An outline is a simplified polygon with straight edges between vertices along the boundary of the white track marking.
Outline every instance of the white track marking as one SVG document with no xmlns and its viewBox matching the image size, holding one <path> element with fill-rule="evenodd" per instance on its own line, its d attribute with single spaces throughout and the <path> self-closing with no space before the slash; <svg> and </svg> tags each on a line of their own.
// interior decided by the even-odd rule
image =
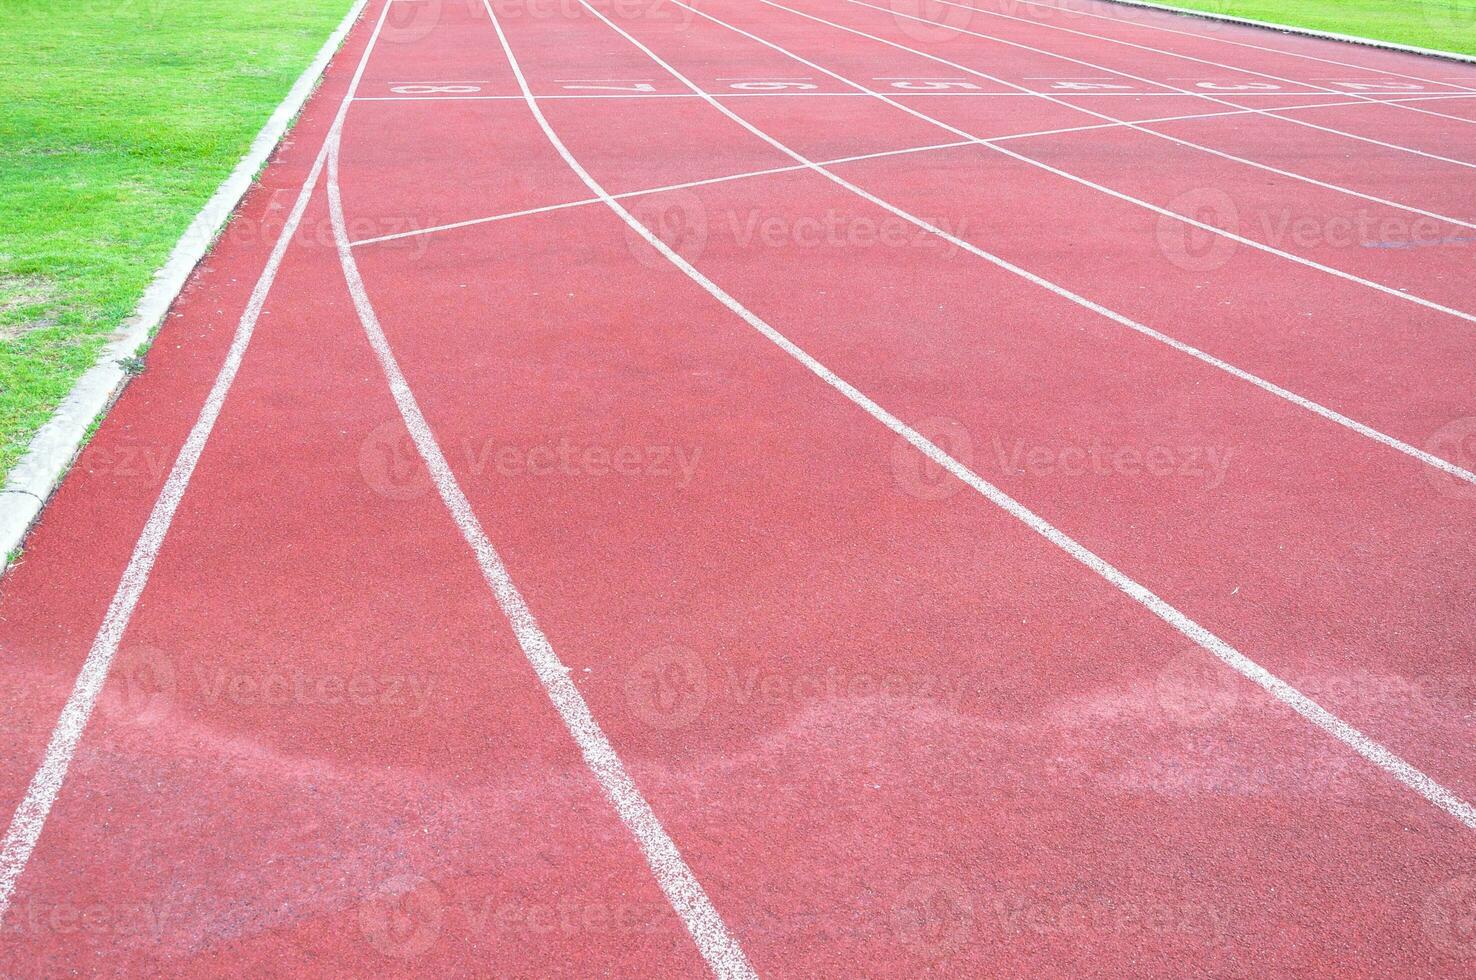
<svg viewBox="0 0 1476 980">
<path fill-rule="evenodd" d="M 336 133 L 329 146 L 327 185 L 333 231 L 341 267 L 359 319 L 383 371 L 402 418 L 446 506 L 465 539 L 525 655 L 607 799 L 639 845 L 654 876 L 715 974 L 727 978 L 755 977 L 743 953 L 660 822 L 626 770 L 525 601 L 459 485 L 398 364 L 369 299 L 348 241 L 338 182 L 339 140 Z"/>
<path fill-rule="evenodd" d="M 1279 109 L 1252 109 L 1252 111 L 1267 117 L 1361 142 L 1466 168 L 1476 169 L 1476 163 L 1449 157 L 1324 126 L 1305 120 L 1277 114 Z M 1007 81 L 914 48 L 832 22 L 807 13 L 764 0 L 759 0 L 772 6 L 838 29 L 866 37 L 928 59 L 1013 87 L 1020 88 Z M 1069 56 L 1054 53 L 997 37 L 961 28 L 950 28 L 958 33 L 970 35 L 1034 51 L 1057 59 L 1087 64 Z M 894 16 L 940 27 L 940 22 L 880 7 L 858 0 L 846 0 L 861 6 L 872 7 Z M 1237 104 L 1203 93 L 1196 92 L 1203 100 L 1231 106 Z M 1177 91 L 1184 91 L 1162 82 L 1150 82 Z M 1113 72 L 1124 77 L 1134 77 L 1122 72 Z M 1047 93 L 1035 93 L 1046 97 Z"/>
<path fill-rule="evenodd" d="M 1046 100 L 1099 118 L 1117 121 L 1124 126 L 1157 138 L 1254 168 L 1382 205 L 1470 228 L 1476 228 L 1476 224 L 1454 217 L 1426 210 L 1279 168 L 1169 134 L 1145 128 L 1151 121 L 1127 121 L 1074 104 L 1048 93 L 1036 92 L 983 72 L 937 58 L 931 54 L 844 26 L 820 19 L 806 13 L 776 4 L 771 4 L 801 16 L 896 47 L 907 52 L 955 66 L 978 77 L 1020 89 L 1022 93 L 1030 92 Z M 1305 120 L 1292 119 L 1279 113 L 1298 109 L 1330 107 L 1323 105 L 1268 109 L 1262 108 L 1247 108 L 1211 95 L 1170 86 L 1176 94 L 1195 96 L 1211 103 L 1237 108 L 1242 113 L 1251 113 L 1302 124 Z M 1075 59 L 982 33 L 955 28 L 958 32 L 1040 53 L 1050 57 L 1086 64 Z M 1121 72 L 1113 72 L 1119 76 L 1150 84 L 1167 86 L 1167 82 L 1159 82 Z M 887 9 L 862 0 L 847 0 L 861 6 L 888 13 Z M 924 20 L 910 15 L 898 13 L 897 15 L 911 20 Z M 1372 99 L 1371 104 L 1395 104 Z M 936 0 L 947 4 L 950 0 Z M 1423 151 L 1409 150 L 1415 154 Z M 1461 161 L 1448 160 L 1464 165 Z"/>
<path fill-rule="evenodd" d="M 1326 419 L 1469 483 L 1476 484 L 1476 474 L 1259 377 L 1214 356 L 1123 315 L 956 236 L 874 195 L 804 156 L 758 128 L 714 99 L 710 104 L 734 122 L 808 169 L 880 208 L 1000 268 L 1134 331 L 1149 337 Z M 611 27 L 682 81 L 686 78 L 639 41 L 611 22 Z M 784 49 L 689 6 L 693 12 L 726 28 L 785 53 Z M 828 74 L 833 73 L 790 53 L 795 60 Z M 680 0 L 670 0 L 681 6 L 688 6 Z M 600 19 L 607 20 L 597 11 L 593 11 Z"/>
<path fill-rule="evenodd" d="M 359 319 L 384 372 L 399 411 L 447 507 L 478 562 L 484 578 L 508 620 L 521 647 L 605 795 L 640 846 L 652 872 L 713 972 L 724 979 L 756 977 L 741 949 L 657 817 L 632 780 L 527 605 L 461 489 L 407 383 L 369 300 L 348 240 L 338 180 L 340 141 L 336 131 L 329 147 L 327 183 L 331 218 L 338 255 Z"/>
<path fill-rule="evenodd" d="M 1143 125 L 1241 114 L 1252 110 L 1241 109 L 1153 118 L 1128 123 L 1111 122 L 977 139 L 973 138 L 817 161 L 821 167 L 902 155 L 957 148 L 981 142 L 994 143 L 1113 128 L 1129 125 Z M 357 240 L 350 244 L 355 247 L 414 237 L 510 219 L 603 203 L 597 197 L 475 218 Z M 758 177 L 794 172 L 808 169 L 804 164 L 786 166 L 618 193 L 613 196 L 618 200 Z M 1362 105 L 1357 102 L 1337 102 L 1302 106 L 1297 108 Z M 1419 96 L 1423 99 L 1467 98 L 1466 96 Z M 847 96 L 870 97 L 870 92 L 849 92 Z M 681 93 L 681 98 L 701 98 L 691 93 Z M 515 98 L 523 102 L 521 95 L 497 98 Z"/>
<path fill-rule="evenodd" d="M 742 320 L 831 387 L 947 471 L 1132 599 L 1172 628 L 1269 693 L 1273 697 L 1467 827 L 1476 831 L 1476 809 L 1404 760 L 1330 712 L 1202 626 L 949 455 L 818 361 L 701 273 L 626 210 L 574 159 L 529 93 L 528 106 L 552 144 L 579 178 L 638 235 Z M 580 4 L 681 81 L 686 78 L 584 0 Z M 494 14 L 494 23 L 510 63 L 517 64 Z M 522 86 L 527 90 L 520 69 L 514 69 Z"/>
<path fill-rule="evenodd" d="M 979 145 L 1028 165 L 1161 215 L 1280 258 L 1368 288 L 1402 301 L 1410 303 L 1476 324 L 1476 314 L 1453 308 L 1400 289 L 1382 284 L 1195 219 L 1132 196 L 992 143 L 978 139 Z M 678 0 L 671 0 L 676 4 L 842 81 L 867 91 L 863 86 L 760 37 L 732 26 Z M 915 108 L 899 103 L 880 92 L 871 92 L 873 97 L 944 130 L 971 139 L 972 134 L 930 116 Z M 893 42 L 786 7 L 771 0 L 757 1 L 836 28 L 920 55 L 924 53 Z M 1463 221 L 1443 217 L 1439 219 L 1470 227 L 1476 227 Z M 1324 186 L 1361 197 L 1366 195 L 1329 185 Z M 1100 114 L 1078 107 L 1078 111 L 1096 115 Z M 1152 135 L 1162 135 L 1150 130 L 1141 130 Z M 940 61 L 944 60 L 930 55 L 923 55 Z M 1393 205 L 1410 211 L 1407 206 Z M 965 66 L 954 65 L 970 72 Z"/>
<path fill-rule="evenodd" d="M 1022 23 L 1137 49 L 1240 73 L 1313 88 L 1326 93 L 1337 93 L 1343 91 L 1316 84 L 1315 82 L 1292 79 L 1248 68 L 1225 64 L 1108 36 L 1100 35 L 978 7 L 949 0 L 937 0 L 940 4 L 968 10 L 988 16 Z M 1450 115 L 1416 107 L 1402 106 L 1412 111 L 1469 124 L 1476 124 L 1476 119 Z M 1092 66 L 1122 77 L 1139 78 L 1133 75 L 1103 66 Z M 1359 97 L 1374 102 L 1383 101 L 1372 95 L 1363 95 Z M 1054 57 L 1063 57 L 1052 52 L 1041 51 Z M 1089 63 L 1075 59 L 1067 59 L 1085 65 Z M 1040 51 L 1027 45 L 1020 45 L 1028 49 Z"/>
<path fill-rule="evenodd" d="M 242 314 L 228 352 L 197 419 L 175 461 L 131 555 L 99 631 L 56 723 L 42 760 L 14 814 L 0 849 L 0 920 L 2 920 L 64 780 L 119 645 L 148 580 L 171 523 L 238 372 L 269 291 L 323 169 L 328 147 L 341 125 L 391 6 L 385 3 L 324 144 L 316 158 Z"/>
<path fill-rule="evenodd" d="M 353 248 L 373 244 L 431 234 L 489 223 L 603 203 L 601 198 L 588 198 L 580 200 L 503 213 L 358 240 L 350 243 Z M 615 199 L 626 199 L 765 176 L 801 171 L 808 168 L 798 164 L 625 192 L 614 195 Z M 959 140 L 946 143 L 921 146 L 839 158 L 827 162 L 835 164 L 961 147 L 971 145 L 970 140 Z"/>
<path fill-rule="evenodd" d="M 28 441 L 24 452 L 0 483 L 0 575 L 4 574 L 8 556 L 16 554 L 36 520 L 82 450 L 93 426 L 102 419 L 130 379 L 122 364 L 139 353 L 162 324 L 196 267 L 203 261 L 234 212 L 316 88 L 326 68 L 369 0 L 355 0 L 254 136 L 247 149 L 177 237 L 166 259 L 140 294 L 132 310 Z"/>
<path fill-rule="evenodd" d="M 1325 58 L 1294 51 L 1264 46 L 1203 33 L 1181 30 L 1129 19 L 1121 16 L 1097 13 L 1053 3 L 1046 3 L 1035 0 L 1012 0 L 1012 2 L 1053 10 L 1071 15 L 1098 18 L 1122 25 L 1180 35 L 1206 41 L 1212 41 L 1267 52 L 1286 57 L 1298 58 L 1378 74 L 1441 85 L 1476 92 L 1476 88 L 1445 81 Z M 1155 10 L 1167 16 L 1175 15 L 1179 12 L 1164 8 L 1128 3 L 1132 8 Z M 1380 49 L 1393 52 L 1399 49 Z"/>
<path fill-rule="evenodd" d="M 689 92 L 630 92 L 594 94 L 553 94 L 534 96 L 538 102 L 556 101 L 692 99 L 702 97 Z M 714 98 L 727 99 L 856 98 L 856 92 L 777 90 L 773 91 L 732 91 L 703 93 Z M 524 101 L 523 96 L 500 94 L 492 95 L 454 94 L 443 95 L 362 96 L 355 102 L 456 101 Z M 1013 92 L 967 91 L 925 91 L 888 89 L 889 93 L 901 98 L 1020 98 L 1041 94 L 1033 90 Z M 1140 98 L 1189 97 L 1204 99 L 1204 93 L 1190 91 L 1078 91 L 1070 93 L 1070 98 Z M 1236 98 L 1308 98 L 1335 93 L 1315 91 L 1237 92 Z M 1400 99 L 1372 100 L 1376 104 L 1396 104 L 1402 101 L 1430 101 L 1444 99 L 1468 99 L 1476 96 L 1454 93 L 1439 93 Z M 1366 100 L 1351 100 L 1352 93 L 1344 93 L 1350 100 L 1327 105 L 1363 105 Z M 1309 108 L 1299 105 L 1276 108 L 1278 112 Z M 1258 111 L 1242 107 L 1237 114 Z"/>
</svg>

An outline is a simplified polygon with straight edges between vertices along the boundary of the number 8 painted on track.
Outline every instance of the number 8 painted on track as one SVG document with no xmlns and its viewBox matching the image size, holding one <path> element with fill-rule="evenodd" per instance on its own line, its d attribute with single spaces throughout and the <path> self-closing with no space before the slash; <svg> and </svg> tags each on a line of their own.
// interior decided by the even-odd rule
<svg viewBox="0 0 1476 980">
<path fill-rule="evenodd" d="M 438 93 L 457 94 L 480 92 L 480 86 L 472 85 L 453 85 L 412 84 L 393 87 L 391 91 L 397 94 L 434 94 Z"/>
</svg>

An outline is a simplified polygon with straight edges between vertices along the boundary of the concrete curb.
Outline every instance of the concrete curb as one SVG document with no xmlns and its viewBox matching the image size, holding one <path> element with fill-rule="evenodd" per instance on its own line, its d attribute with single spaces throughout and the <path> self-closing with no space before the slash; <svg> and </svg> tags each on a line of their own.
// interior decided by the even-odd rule
<svg viewBox="0 0 1476 980">
<path fill-rule="evenodd" d="M 1206 19 L 1257 27 L 1287 33 L 1313 37 L 1370 47 L 1476 64 L 1476 56 L 1400 44 L 1371 38 L 1320 31 L 1313 29 L 1269 22 L 1143 0 L 1100 0 L 1105 2 L 1140 8 L 1156 10 Z"/>
<path fill-rule="evenodd" d="M 165 264 L 156 273 L 131 316 L 88 371 L 82 375 L 48 421 L 37 432 L 0 491 L 0 573 L 21 543 L 80 451 L 91 426 L 110 408 L 131 376 L 118 362 L 135 355 L 151 338 L 198 263 L 207 254 L 224 225 L 316 87 L 319 79 L 369 0 L 357 0 L 259 132 L 246 153 L 181 235 Z"/>
</svg>

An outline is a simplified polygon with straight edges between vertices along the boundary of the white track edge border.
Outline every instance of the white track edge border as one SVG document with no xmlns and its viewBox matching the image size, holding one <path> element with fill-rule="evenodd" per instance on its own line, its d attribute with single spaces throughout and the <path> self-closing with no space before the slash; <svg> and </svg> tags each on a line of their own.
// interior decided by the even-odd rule
<svg viewBox="0 0 1476 980">
<path fill-rule="evenodd" d="M 136 355 L 150 340 L 201 260 L 207 255 L 234 210 L 254 184 L 257 172 L 265 165 L 294 122 L 369 0 L 356 1 L 255 137 L 247 151 L 187 227 L 141 297 L 133 313 L 31 439 L 26 452 L 11 471 L 0 493 L 0 575 L 21 544 L 82 448 L 91 425 L 108 411 L 131 377 L 118 361 Z"/>
<path fill-rule="evenodd" d="M 1372 38 L 1321 31 L 1315 29 L 1264 21 L 1144 0 L 1098 0 L 1103 2 L 1156 10 L 1201 18 L 1250 26 L 1282 32 L 1401 52 L 1445 59 L 1476 65 L 1476 56 L 1441 50 L 1425 48 Z M 1060 8 L 1069 12 L 1070 8 Z"/>
</svg>

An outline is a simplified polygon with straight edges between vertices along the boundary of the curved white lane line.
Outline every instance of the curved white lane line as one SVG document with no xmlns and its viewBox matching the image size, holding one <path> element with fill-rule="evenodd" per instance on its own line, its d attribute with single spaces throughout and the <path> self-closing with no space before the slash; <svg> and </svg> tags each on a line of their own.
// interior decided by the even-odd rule
<svg viewBox="0 0 1476 980">
<path fill-rule="evenodd" d="M 1476 831 L 1476 808 L 1249 658 L 1149 590 L 959 462 L 822 364 L 710 280 L 633 216 L 577 161 L 544 117 L 518 67 L 515 72 L 527 98 L 527 104 L 547 136 L 573 172 L 636 233 L 728 309 L 842 395 L 936 463 L 1238 673 L 1265 689 L 1270 695 L 1467 827 Z M 579 0 L 581 5 L 692 90 L 699 91 L 692 82 L 584 0 Z M 518 65 L 488 0 L 483 0 L 511 64 Z M 836 178 L 816 166 L 816 172 Z"/>
<path fill-rule="evenodd" d="M 915 117 L 1018 161 L 1107 195 L 1246 246 L 1419 306 L 1476 324 L 1476 314 L 1457 309 L 1269 245 L 1140 199 L 987 141 L 864 86 L 761 37 L 728 24 L 679 0 L 670 0 L 675 4 L 784 54 L 798 62 L 871 94 L 875 98 Z M 883 38 L 828 21 L 769 0 L 757 1 L 829 26 L 917 54 L 923 53 Z M 978 71 L 929 55 L 925 56 L 973 74 L 999 81 Z M 1324 186 L 1360 197 L 1364 195 L 1331 185 Z M 1455 219 L 1430 215 L 1457 224 L 1476 227 Z M 1151 130 L 1142 130 L 1153 135 L 1164 136 Z M 1393 205 L 1408 210 L 1415 210 L 1402 205 Z M 1082 109 L 1092 115 L 1101 114 Z"/>
<path fill-rule="evenodd" d="M 1251 111 L 1271 118 L 1350 139 L 1475 170 L 1476 163 L 1443 156 L 1403 145 L 1391 143 L 1321 125 L 1293 117 L 1278 115 L 1279 110 L 1258 108 Z M 914 48 L 832 22 L 810 14 L 766 0 L 758 0 L 769 5 L 859 36 L 867 37 L 922 57 L 1013 87 L 1020 88 L 1012 83 Z M 960 28 L 949 28 L 958 32 L 1013 46 L 1031 50 L 1059 59 L 1130 77 L 1125 73 L 1092 65 L 1069 56 L 1057 54 L 989 35 Z M 940 26 L 939 22 L 872 5 L 861 0 L 846 0 L 857 5 L 872 7 L 897 17 L 922 22 L 935 27 Z M 1198 92 L 1194 94 L 1209 102 L 1242 108 L 1234 103 Z M 1184 92 L 1164 83 L 1143 79 L 1137 79 L 1162 86 L 1172 91 Z M 1046 93 L 1033 93 L 1053 101 L 1060 101 Z"/>
<path fill-rule="evenodd" d="M 1469 483 L 1476 484 L 1476 474 L 1259 377 L 1205 352 L 1131 319 L 956 236 L 872 194 L 786 146 L 714 100 L 713 106 L 736 123 L 809 169 L 877 206 L 1005 270 L 1132 330 L 1154 339 L 1315 414 Z M 728 29 L 785 53 L 796 60 L 828 75 L 833 73 L 763 39 L 689 6 L 693 12 Z M 683 81 L 685 77 L 669 66 L 636 39 L 629 39 Z M 682 0 L 670 0 L 684 7 Z M 629 37 L 623 30 L 612 24 L 614 28 Z M 1003 148 L 992 147 L 1008 154 Z"/>
<path fill-rule="evenodd" d="M 1179 137 L 1146 128 L 1154 123 L 1180 121 L 1173 119 L 1125 120 L 1084 107 L 1055 96 L 1026 88 L 980 71 L 950 62 L 943 62 L 979 77 L 1016 88 L 1023 94 L 1033 94 L 1052 102 L 1176 144 L 1261 170 L 1371 202 L 1476 230 L 1476 223 L 1383 198 L 1347 187 L 1282 169 Z M 1280 112 L 1358 104 L 1396 104 L 1382 101 L 1331 103 L 1274 109 L 1237 107 L 1235 103 L 1203 93 L 1179 88 L 1159 82 L 988 35 L 955 28 L 963 33 L 1033 51 L 1150 84 L 1168 86 L 1174 93 L 1200 98 L 1212 103 L 1237 108 L 1233 115 L 1250 114 L 1266 115 Z M 862 0 L 848 0 L 858 5 L 884 12 L 888 9 Z M 913 48 L 902 47 L 907 51 L 928 57 L 933 57 Z M 890 44 L 886 39 L 863 33 L 868 38 Z M 785 7 L 781 8 L 807 17 L 811 16 Z M 946 0 L 935 0 L 939 3 L 957 6 Z M 904 14 L 897 14 L 910 19 L 920 19 Z M 840 29 L 851 30 L 840 25 L 830 24 Z M 1215 114 L 1200 118 L 1214 118 Z"/>
<path fill-rule="evenodd" d="M 42 760 L 14 814 L 0 849 L 0 921 L 10 903 L 18 880 L 28 862 L 64 780 L 119 645 L 144 590 L 175 513 L 216 422 L 245 355 L 261 310 L 323 169 L 329 145 L 339 130 L 393 1 L 385 3 L 322 148 L 318 154 L 281 231 L 239 321 L 230 348 L 196 420 L 169 473 L 126 566 L 102 624 L 59 717 Z"/>
<path fill-rule="evenodd" d="M 397 407 L 443 501 L 472 552 L 486 582 L 508 622 L 524 654 L 606 798 L 638 844 L 653 875 L 713 972 L 720 978 L 756 978 L 742 950 L 628 772 L 530 610 L 455 477 L 400 368 L 369 299 L 347 236 L 338 178 L 340 140 L 336 133 L 329 146 L 327 187 L 331 220 L 338 256 L 357 315 L 384 374 Z"/>
<path fill-rule="evenodd" d="M 1198 32 L 1180 30 L 1116 15 L 1103 14 L 1036 0 L 1010 0 L 1014 2 L 1079 16 L 1097 18 L 1123 25 L 1185 36 L 1205 41 L 1212 41 L 1336 66 L 1434 84 L 1476 93 L 1476 88 L 1445 81 L 1305 54 L 1301 52 L 1269 47 Z M 1179 10 L 1150 3 L 1141 3 L 1136 0 L 1104 0 L 1140 9 L 1152 10 L 1166 14 L 1182 13 L 1198 18 L 1220 19 L 1221 15 L 1202 11 Z M 1303 36 L 1322 37 L 1326 39 L 1344 40 L 1336 36 L 1283 25 L 1274 25 L 1235 18 L 1224 18 L 1227 22 L 1282 31 L 1289 29 Z M 1376 44 L 1377 49 L 1388 51 L 1406 50 L 1406 53 L 1419 53 L 1398 47 L 1386 48 Z M 1358 39 L 1361 44 L 1374 39 Z"/>
<path fill-rule="evenodd" d="M 1237 115 L 1254 110 L 1239 110 L 1153 118 L 1132 122 L 1108 122 L 1058 129 L 1012 134 L 995 137 L 966 139 L 817 161 L 821 167 L 968 146 L 978 142 L 990 143 L 1005 142 L 1119 127 Z M 408 238 L 510 219 L 602 203 L 597 197 L 480 217 L 357 240 L 350 243 L 355 247 Z M 804 165 L 797 164 L 613 194 L 619 200 L 746 179 L 794 172 L 807 169 Z M 1335 102 L 1296 107 L 1301 109 L 1365 104 L 1356 102 Z M 1468 98 L 1464 96 L 1420 96 L 1424 99 Z M 863 97 L 872 95 L 868 91 L 845 93 L 845 95 Z M 681 93 L 681 98 L 700 98 L 692 93 Z M 520 95 L 495 98 L 522 99 Z"/>
<path fill-rule="evenodd" d="M 1121 45 L 1165 56 L 1207 65 L 1222 69 L 1312 88 L 1322 92 L 1354 96 L 1358 99 L 1376 103 L 1385 101 L 1373 95 L 1366 95 L 1332 88 L 1312 82 L 1297 80 L 1235 65 L 1229 65 L 1108 36 L 1100 35 L 978 7 L 949 0 L 936 0 L 939 4 L 955 7 L 984 15 L 1077 35 L 1108 43 Z M 1421 108 L 1400 106 L 1417 112 L 1476 126 L 1476 119 L 1451 115 Z M 1122 76 L 1165 86 L 1169 83 L 1142 78 L 1106 66 L 1090 65 L 1095 68 Z M 1064 57 L 1056 53 L 1021 43 L 1022 47 L 1054 57 Z M 1178 91 L 1190 92 L 1177 86 L 1168 85 Z M 1077 62 L 1088 66 L 1084 60 Z"/>
</svg>

